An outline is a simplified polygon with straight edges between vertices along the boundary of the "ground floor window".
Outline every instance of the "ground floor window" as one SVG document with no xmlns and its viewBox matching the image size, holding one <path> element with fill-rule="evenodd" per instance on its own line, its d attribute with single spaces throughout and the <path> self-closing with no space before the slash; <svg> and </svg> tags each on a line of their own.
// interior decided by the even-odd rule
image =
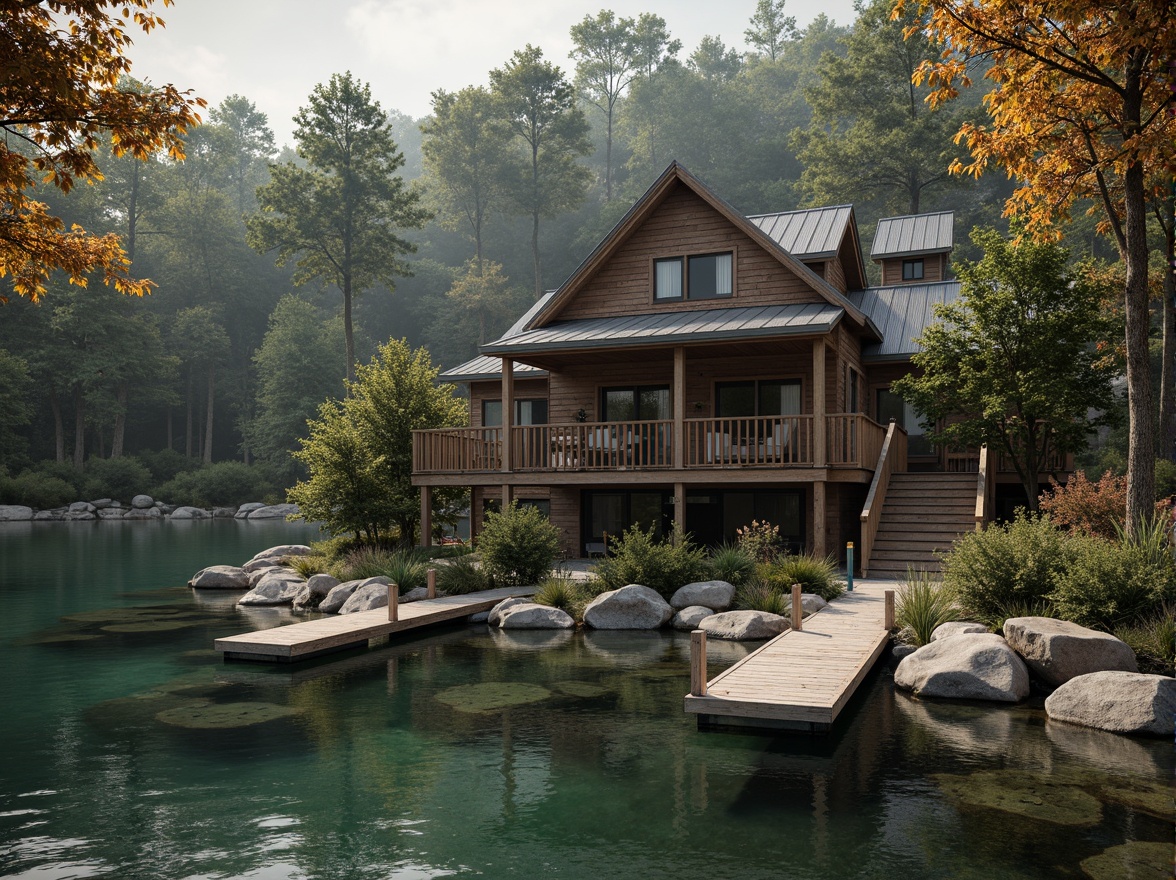
<svg viewBox="0 0 1176 880">
<path fill-rule="evenodd" d="M 665 491 L 585 491 L 582 496 L 582 539 L 587 555 L 603 552 L 608 536 L 618 536 L 633 525 L 638 525 L 647 530 L 652 528 L 658 537 L 669 535 L 672 530 L 673 516 L 672 493 Z"/>
<path fill-rule="evenodd" d="M 516 500 L 519 507 L 535 507 L 547 517 L 550 518 L 551 510 L 550 500 L 546 499 L 521 498 Z M 485 498 L 482 503 L 483 519 L 487 513 L 494 512 L 501 512 L 502 506 L 500 499 L 494 498 Z"/>
<path fill-rule="evenodd" d="M 685 527 L 697 543 L 707 546 L 736 541 L 736 530 L 754 521 L 766 521 L 779 528 L 781 537 L 787 549 L 793 552 L 801 552 L 805 545 L 805 489 L 758 490 L 687 490 Z"/>
</svg>

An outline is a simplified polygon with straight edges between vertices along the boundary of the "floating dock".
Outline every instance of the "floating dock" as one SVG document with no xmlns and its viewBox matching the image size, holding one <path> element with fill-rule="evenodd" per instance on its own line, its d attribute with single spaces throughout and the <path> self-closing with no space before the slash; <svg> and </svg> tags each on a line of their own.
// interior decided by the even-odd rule
<svg viewBox="0 0 1176 880">
<path fill-rule="evenodd" d="M 802 631 L 787 630 L 705 684 L 705 694 L 688 694 L 685 698 L 685 712 L 698 714 L 700 727 L 753 727 L 820 732 L 828 730 L 886 647 L 890 636 L 885 624 L 885 592 L 896 587 L 894 582 L 875 581 L 864 583 L 859 580 L 854 591 L 845 593 L 827 607 L 803 620 Z"/>
<path fill-rule="evenodd" d="M 300 661 L 330 653 L 365 646 L 370 640 L 439 623 L 461 619 L 471 614 L 489 610 L 505 598 L 532 595 L 534 587 L 496 589 L 457 596 L 449 596 L 397 604 L 397 620 L 390 620 L 388 608 L 342 615 L 335 615 L 301 623 L 280 626 L 215 640 L 214 649 L 223 653 L 225 659 L 281 663 Z"/>
</svg>

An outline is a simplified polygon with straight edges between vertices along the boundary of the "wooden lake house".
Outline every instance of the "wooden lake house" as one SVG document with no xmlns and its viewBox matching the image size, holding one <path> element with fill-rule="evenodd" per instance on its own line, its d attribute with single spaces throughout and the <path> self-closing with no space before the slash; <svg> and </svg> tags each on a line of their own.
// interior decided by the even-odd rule
<svg viewBox="0 0 1176 880">
<path fill-rule="evenodd" d="M 603 552 L 606 540 L 636 522 L 670 534 L 676 522 L 702 544 L 719 544 L 755 518 L 777 524 L 790 548 L 844 555 L 845 542 L 856 541 L 859 565 L 873 574 L 904 573 L 907 563 L 934 565 L 933 551 L 990 514 L 999 468 L 975 450 L 950 454 L 929 447 L 915 413 L 889 390 L 891 382 L 908 372 L 915 339 L 933 317 L 932 306 L 956 299 L 959 284 L 948 277 L 954 230 L 951 211 L 880 220 L 869 257 L 881 267 L 882 286 L 869 286 L 853 208 L 847 205 L 752 216 L 743 215 L 674 162 L 562 286 L 541 298 L 501 338 L 482 346 L 480 356 L 443 374 L 446 381 L 469 383 L 470 427 L 416 432 L 413 483 L 422 490 L 423 534 L 428 534 L 429 490 L 437 485 L 470 487 L 475 529 L 483 511 L 512 500 L 540 506 L 560 529 L 568 557 Z"/>
</svg>

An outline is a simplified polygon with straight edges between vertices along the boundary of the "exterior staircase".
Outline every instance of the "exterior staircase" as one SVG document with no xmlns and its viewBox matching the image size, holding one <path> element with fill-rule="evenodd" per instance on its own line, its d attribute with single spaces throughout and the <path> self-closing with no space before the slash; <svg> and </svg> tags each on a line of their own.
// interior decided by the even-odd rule
<svg viewBox="0 0 1176 880">
<path fill-rule="evenodd" d="M 934 552 L 948 549 L 956 537 L 975 529 L 975 499 L 977 475 L 973 473 L 935 473 L 895 473 L 891 475 L 868 567 L 870 577 L 904 577 L 908 567 L 938 572 L 941 565 Z"/>
</svg>

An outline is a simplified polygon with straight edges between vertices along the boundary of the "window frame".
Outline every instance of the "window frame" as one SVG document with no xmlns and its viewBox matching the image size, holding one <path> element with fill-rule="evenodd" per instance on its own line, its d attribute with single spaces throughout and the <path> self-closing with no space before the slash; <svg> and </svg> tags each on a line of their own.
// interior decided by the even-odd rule
<svg viewBox="0 0 1176 880">
<path fill-rule="evenodd" d="M 702 251 L 659 256 L 650 258 L 650 275 L 649 288 L 652 303 L 706 302 L 734 298 L 737 294 L 737 248 L 733 247 L 728 250 Z M 726 293 L 692 295 L 689 282 L 691 261 L 725 256 L 730 258 L 730 291 Z M 669 296 L 659 296 L 658 285 L 658 269 L 661 264 L 677 263 L 680 294 Z"/>
<path fill-rule="evenodd" d="M 545 425 L 549 423 L 550 416 L 548 408 L 549 403 L 548 398 L 531 398 L 516 398 L 514 402 L 514 420 L 511 426 L 534 425 Z M 489 428 L 502 428 L 501 408 L 502 398 L 486 398 L 481 401 L 481 411 L 482 427 Z M 521 418 L 521 408 L 523 403 L 531 403 L 533 408 L 535 403 L 542 403 L 546 414 L 544 422 L 532 422 L 522 423 Z M 487 421 L 487 405 L 497 404 L 500 414 L 496 423 L 492 424 Z"/>
<path fill-rule="evenodd" d="M 799 377 L 766 376 L 748 379 L 734 379 L 714 380 L 713 385 L 713 411 L 716 419 L 765 418 L 775 417 L 786 418 L 797 415 L 804 415 L 805 396 L 804 378 Z M 759 411 L 761 401 L 760 386 L 765 383 L 787 385 L 795 385 L 798 389 L 798 400 L 800 411 L 796 413 L 762 415 Z M 725 387 L 746 386 L 751 385 L 756 412 L 752 415 L 721 415 L 720 410 L 720 388 Z"/>
<path fill-rule="evenodd" d="M 902 260 L 902 281 L 917 281 L 925 279 L 925 258 L 913 258 Z M 908 267 L 910 271 L 908 274 Z"/>
</svg>

